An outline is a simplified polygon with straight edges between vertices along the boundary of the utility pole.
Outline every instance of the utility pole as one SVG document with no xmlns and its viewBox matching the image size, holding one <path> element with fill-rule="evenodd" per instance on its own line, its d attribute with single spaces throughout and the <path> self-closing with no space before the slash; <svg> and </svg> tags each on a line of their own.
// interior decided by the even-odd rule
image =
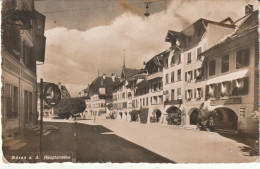
<svg viewBox="0 0 260 169">
<path fill-rule="evenodd" d="M 43 128 L 43 79 L 40 79 L 40 159 L 42 162 L 43 157 L 42 159 L 42 144 Z"/>
</svg>

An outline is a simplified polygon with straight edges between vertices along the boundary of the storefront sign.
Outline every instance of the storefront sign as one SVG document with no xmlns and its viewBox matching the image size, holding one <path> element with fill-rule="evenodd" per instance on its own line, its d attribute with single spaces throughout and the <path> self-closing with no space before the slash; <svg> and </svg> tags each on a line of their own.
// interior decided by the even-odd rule
<svg viewBox="0 0 260 169">
<path fill-rule="evenodd" d="M 216 100 L 212 100 L 210 103 L 211 106 L 218 105 L 224 105 L 237 104 L 241 104 L 242 103 L 241 98 L 227 98 L 229 99 Z"/>
<path fill-rule="evenodd" d="M 171 105 L 182 104 L 182 99 L 178 100 L 165 101 L 164 104 L 165 105 Z"/>
<path fill-rule="evenodd" d="M 240 116 L 241 118 L 245 118 L 245 108 L 246 107 L 242 106 L 240 108 Z"/>
</svg>

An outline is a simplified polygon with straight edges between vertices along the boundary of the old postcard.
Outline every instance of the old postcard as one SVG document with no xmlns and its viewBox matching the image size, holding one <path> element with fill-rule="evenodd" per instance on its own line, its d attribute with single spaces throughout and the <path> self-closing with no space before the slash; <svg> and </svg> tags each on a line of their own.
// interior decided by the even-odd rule
<svg viewBox="0 0 260 169">
<path fill-rule="evenodd" d="M 258 30 L 259 24 L 258 1 L 253 0 L 107 0 L 3 0 L 1 12 L 2 17 L 1 46 L 1 88 L 2 159 L 4 163 L 52 163 L 56 162 L 91 163 L 186 163 L 250 163 L 259 161 L 259 37 Z"/>
</svg>

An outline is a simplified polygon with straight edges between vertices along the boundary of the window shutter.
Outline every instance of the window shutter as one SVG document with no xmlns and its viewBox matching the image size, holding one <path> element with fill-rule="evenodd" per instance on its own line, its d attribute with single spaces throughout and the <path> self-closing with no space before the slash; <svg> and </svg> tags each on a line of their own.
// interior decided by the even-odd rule
<svg viewBox="0 0 260 169">
<path fill-rule="evenodd" d="M 191 77 L 191 81 L 193 78 L 193 71 L 190 71 Z"/>
<path fill-rule="evenodd" d="M 209 85 L 206 85 L 205 98 L 206 101 L 209 97 Z"/>
<path fill-rule="evenodd" d="M 187 72 L 185 72 L 185 81 L 187 81 Z"/>
<path fill-rule="evenodd" d="M 197 72 L 195 68 L 194 71 L 194 80 L 197 76 L 197 73 L 195 72 Z"/>
<path fill-rule="evenodd" d="M 244 66 L 248 66 L 249 64 L 249 49 L 246 49 L 245 52 L 243 60 L 244 58 Z"/>
<path fill-rule="evenodd" d="M 196 100 L 196 90 L 198 89 L 194 89 L 194 97 Z"/>
<path fill-rule="evenodd" d="M 227 84 L 227 95 L 230 96 L 231 96 L 232 92 L 231 81 L 228 81 Z"/>
<path fill-rule="evenodd" d="M 187 99 L 187 90 L 185 90 L 185 99 Z"/>
<path fill-rule="evenodd" d="M 234 97 L 237 93 L 236 86 L 236 80 L 232 80 L 231 85 L 231 95 L 234 95 Z"/>
<path fill-rule="evenodd" d="M 191 92 L 191 100 L 193 97 L 193 93 L 191 88 L 190 92 L 191 90 L 190 94 Z"/>
<path fill-rule="evenodd" d="M 203 86 L 201 89 L 201 98 L 203 98 Z"/>
<path fill-rule="evenodd" d="M 220 98 L 221 88 L 221 83 L 217 83 L 219 84 L 215 84 L 215 90 L 214 91 L 216 100 L 218 98 Z"/>
<path fill-rule="evenodd" d="M 244 83 L 243 94 L 246 95 L 248 94 L 249 88 L 249 77 L 244 77 L 243 79 Z"/>
</svg>

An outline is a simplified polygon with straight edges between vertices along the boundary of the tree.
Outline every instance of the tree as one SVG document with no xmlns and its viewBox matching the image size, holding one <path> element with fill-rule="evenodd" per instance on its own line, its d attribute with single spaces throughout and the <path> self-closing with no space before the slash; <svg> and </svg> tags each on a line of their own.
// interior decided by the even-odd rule
<svg viewBox="0 0 260 169">
<path fill-rule="evenodd" d="M 86 109 L 86 105 L 84 100 L 80 98 L 63 98 L 58 105 L 54 107 L 54 113 L 58 115 L 61 118 L 68 118 L 71 116 L 69 115 L 74 115 L 80 113 L 81 113 Z"/>
</svg>

